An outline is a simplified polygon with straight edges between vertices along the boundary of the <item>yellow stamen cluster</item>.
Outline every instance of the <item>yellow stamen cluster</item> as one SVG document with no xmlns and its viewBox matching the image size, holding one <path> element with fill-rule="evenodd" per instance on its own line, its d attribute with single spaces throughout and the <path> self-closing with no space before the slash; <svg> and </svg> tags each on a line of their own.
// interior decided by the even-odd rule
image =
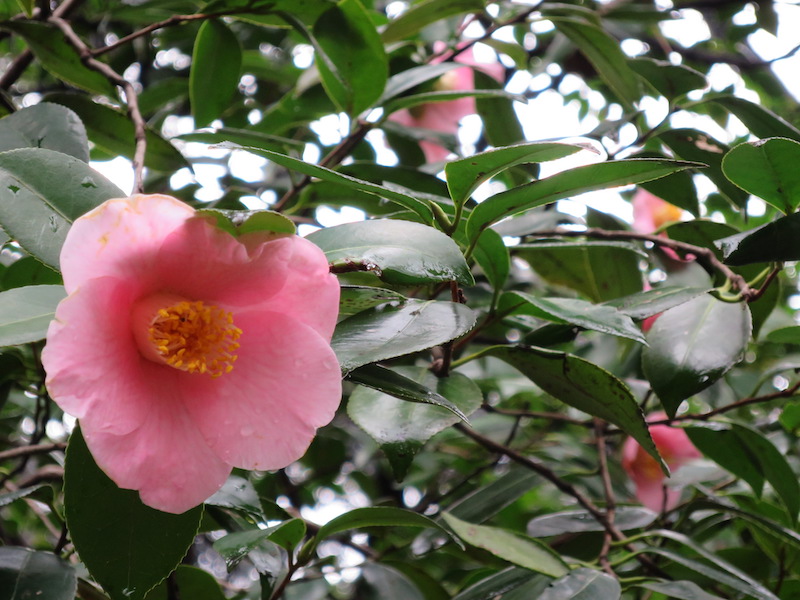
<svg viewBox="0 0 800 600">
<path fill-rule="evenodd" d="M 149 328 L 149 339 L 159 354 L 168 365 L 191 373 L 208 374 L 215 378 L 231 371 L 237 356 L 235 352 L 240 346 L 237 341 L 243 332 L 234 325 L 231 313 L 213 305 L 207 305 L 200 301 L 181 301 L 166 308 L 159 309 Z"/>
</svg>

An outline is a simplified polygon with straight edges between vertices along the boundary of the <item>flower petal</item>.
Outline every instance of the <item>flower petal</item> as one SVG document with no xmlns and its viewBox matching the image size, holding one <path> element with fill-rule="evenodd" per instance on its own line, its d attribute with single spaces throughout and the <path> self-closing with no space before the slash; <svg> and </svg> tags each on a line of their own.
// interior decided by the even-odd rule
<svg viewBox="0 0 800 600">
<path fill-rule="evenodd" d="M 110 200 L 76 220 L 69 232 L 61 252 L 60 263 L 67 293 L 71 293 L 88 279 L 106 276 L 116 276 L 145 284 L 152 280 L 157 253 L 166 235 L 176 229 L 194 214 L 194 210 L 182 202 L 169 196 L 157 195 L 136 195 L 129 198 Z"/>
<path fill-rule="evenodd" d="M 90 418 L 97 427 L 109 433 L 122 434 L 132 431 L 144 420 L 148 407 L 140 399 L 152 394 L 157 385 L 146 371 L 151 364 L 140 356 L 130 328 L 130 308 L 133 301 L 135 284 L 109 277 L 102 277 L 87 282 L 60 303 L 48 331 L 47 343 L 42 353 L 42 362 L 47 374 L 46 385 L 50 395 L 63 410 L 78 418 Z"/>
<path fill-rule="evenodd" d="M 109 434 L 94 427 L 86 421 L 81 421 L 82 430 L 88 446 L 98 465 L 119 487 L 138 490 L 143 503 L 165 512 L 181 513 L 203 502 L 220 488 L 231 471 L 231 467 L 223 461 L 209 447 L 185 409 L 180 397 L 179 377 L 162 378 L 160 394 L 147 403 L 149 410 L 145 421 L 136 429 L 124 435 Z"/>
<path fill-rule="evenodd" d="M 327 341 L 311 328 L 289 316 L 275 312 L 252 311 L 233 315 L 242 332 L 238 359 L 232 372 L 215 379 L 193 377 L 185 382 L 186 406 L 211 447 L 230 465 L 247 469 L 270 470 L 282 468 L 300 458 L 306 451 L 318 428 L 330 422 L 339 404 L 341 395 L 341 374 L 337 360 Z"/>
</svg>

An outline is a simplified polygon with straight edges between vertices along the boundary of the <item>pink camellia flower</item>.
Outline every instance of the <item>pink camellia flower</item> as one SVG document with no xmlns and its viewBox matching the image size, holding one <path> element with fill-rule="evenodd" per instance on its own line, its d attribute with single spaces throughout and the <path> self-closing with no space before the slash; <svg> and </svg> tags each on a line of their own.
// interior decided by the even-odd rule
<svg viewBox="0 0 800 600">
<path fill-rule="evenodd" d="M 670 510 L 678 504 L 681 490 L 667 487 L 665 483 L 665 477 L 659 465 L 634 439 L 629 437 L 624 443 L 622 465 L 636 486 L 636 496 L 643 505 L 656 512 Z M 693 446 L 686 433 L 682 429 L 665 425 L 650 425 L 649 431 L 658 450 L 673 473 L 690 460 L 701 457 L 701 453 Z M 650 420 L 660 420 L 666 418 L 665 413 L 657 413 L 650 416 Z"/>
<path fill-rule="evenodd" d="M 681 220 L 682 209 L 666 201 L 642 188 L 638 188 L 632 200 L 633 208 L 633 230 L 642 233 L 652 233 L 668 223 Z"/>
<path fill-rule="evenodd" d="M 60 304 L 49 330 L 42 360 L 47 373 L 46 385 L 57 405 L 80 420 L 83 436 L 98 465 L 120 487 L 139 491 L 142 502 L 163 511 L 179 514 L 202 502 L 222 486 L 233 467 L 263 470 L 283 468 L 303 455 L 319 427 L 330 422 L 341 400 L 341 373 L 330 343 L 338 311 L 339 287 L 321 250 L 301 237 L 262 232 L 247 233 L 236 238 L 176 199 L 162 195 L 139 195 L 108 201 L 77 220 L 69 232 L 60 257 L 67 296 Z"/>
<path fill-rule="evenodd" d="M 476 105 L 474 97 L 465 97 L 442 102 L 433 102 L 393 113 L 388 119 L 405 126 L 456 135 L 460 122 L 466 115 L 476 114 Z M 504 68 L 500 63 L 476 63 L 471 47 L 456 56 L 455 61 L 470 66 L 451 70 L 440 77 L 435 84 L 436 91 L 463 91 L 475 89 L 473 67 L 477 67 L 499 81 L 503 78 Z M 433 141 L 421 140 L 420 144 L 428 163 L 442 162 L 451 152 Z M 445 46 L 438 41 L 434 49 L 440 52 Z"/>
</svg>

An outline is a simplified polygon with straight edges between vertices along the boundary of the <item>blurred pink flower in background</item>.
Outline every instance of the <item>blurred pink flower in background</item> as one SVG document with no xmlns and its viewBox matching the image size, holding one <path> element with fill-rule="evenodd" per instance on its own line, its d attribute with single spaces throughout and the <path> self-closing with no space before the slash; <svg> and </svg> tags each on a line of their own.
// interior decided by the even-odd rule
<svg viewBox="0 0 800 600">
<path fill-rule="evenodd" d="M 108 201 L 74 222 L 61 252 L 61 266 L 68 297 L 61 302 L 51 323 L 42 357 L 50 395 L 63 410 L 79 418 L 83 436 L 98 465 L 121 488 L 138 490 L 143 503 L 167 512 L 182 513 L 205 500 L 223 485 L 232 468 L 268 470 L 282 468 L 304 455 L 318 428 L 330 422 L 341 400 L 341 373 L 330 343 L 338 312 L 339 287 L 320 248 L 297 236 L 255 231 L 236 238 L 172 197 L 162 195 L 141 195 Z"/>
<path fill-rule="evenodd" d="M 653 233 L 668 223 L 681 220 L 683 210 L 642 188 L 638 188 L 632 200 L 633 208 L 633 230 L 640 233 Z"/>
<path fill-rule="evenodd" d="M 409 110 L 403 110 L 393 113 L 388 119 L 404 126 L 430 130 L 455 135 L 458 131 L 460 122 L 464 117 L 476 113 L 475 97 L 465 97 L 441 102 L 432 102 L 414 107 Z M 435 84 L 435 91 L 463 91 L 475 89 L 473 68 L 468 67 L 454 69 L 441 76 Z M 471 46 L 455 57 L 455 61 L 473 67 L 477 67 L 498 81 L 502 81 L 505 69 L 499 62 L 489 63 L 477 63 L 474 57 Z M 429 164 L 445 160 L 450 153 L 448 149 L 432 141 L 423 140 L 419 143 Z M 444 44 L 438 41 L 434 46 L 435 51 L 440 52 L 444 50 Z M 441 61 L 433 60 L 432 65 Z"/>
<path fill-rule="evenodd" d="M 630 436 L 625 442 L 623 448 L 622 466 L 633 481 L 636 487 L 636 496 L 643 505 L 654 511 L 670 510 L 678 504 L 680 497 L 680 490 L 666 487 L 666 479 L 658 463 Z M 665 425 L 650 425 L 649 431 L 659 452 L 673 473 L 688 461 L 702 456 L 689 439 L 687 434 L 682 429 Z M 656 413 L 649 416 L 650 421 L 665 419 L 665 413 Z"/>
</svg>

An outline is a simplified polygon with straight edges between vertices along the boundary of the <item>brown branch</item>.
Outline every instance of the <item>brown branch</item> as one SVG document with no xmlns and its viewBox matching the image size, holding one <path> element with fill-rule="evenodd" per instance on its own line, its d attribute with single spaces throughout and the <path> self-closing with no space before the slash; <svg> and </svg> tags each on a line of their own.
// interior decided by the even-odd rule
<svg viewBox="0 0 800 600">
<path fill-rule="evenodd" d="M 146 149 L 146 124 L 139 108 L 137 95 L 133 84 L 120 75 L 108 65 L 94 58 L 89 48 L 74 31 L 68 22 L 59 17 L 54 16 L 47 20 L 58 27 L 69 44 L 79 53 L 81 60 L 87 67 L 101 74 L 113 84 L 123 88 L 129 116 L 134 126 L 135 147 L 133 159 L 134 177 L 134 193 L 141 193 L 143 189 L 143 174 Z"/>
<path fill-rule="evenodd" d="M 696 261 L 710 273 L 716 271 L 722 274 L 741 295 L 745 299 L 749 301 L 757 292 L 751 288 L 743 277 L 733 271 L 729 267 L 719 260 L 711 249 L 652 234 L 646 234 L 629 231 L 613 231 L 595 228 L 589 228 L 579 231 L 558 228 L 554 230 L 536 232 L 536 237 L 583 237 L 613 241 L 643 241 L 650 242 L 661 247 L 666 247 L 684 254 L 691 254 L 696 257 Z"/>
<path fill-rule="evenodd" d="M 48 444 L 44 444 L 23 446 L 0 452 L 0 461 L 3 461 L 36 454 L 47 453 L 58 450 L 63 450 L 67 447 L 65 443 L 52 443 Z"/>
<path fill-rule="evenodd" d="M 606 517 L 610 525 L 614 525 L 615 520 L 616 504 L 608 466 L 606 440 L 605 435 L 606 423 L 600 419 L 594 418 L 595 432 L 595 443 L 597 448 L 599 472 L 601 477 L 606 504 Z M 598 557 L 598 561 L 603 570 L 613 577 L 617 577 L 609 561 L 608 556 L 612 546 L 613 538 L 611 532 L 607 529 L 604 533 L 603 543 Z"/>
</svg>

